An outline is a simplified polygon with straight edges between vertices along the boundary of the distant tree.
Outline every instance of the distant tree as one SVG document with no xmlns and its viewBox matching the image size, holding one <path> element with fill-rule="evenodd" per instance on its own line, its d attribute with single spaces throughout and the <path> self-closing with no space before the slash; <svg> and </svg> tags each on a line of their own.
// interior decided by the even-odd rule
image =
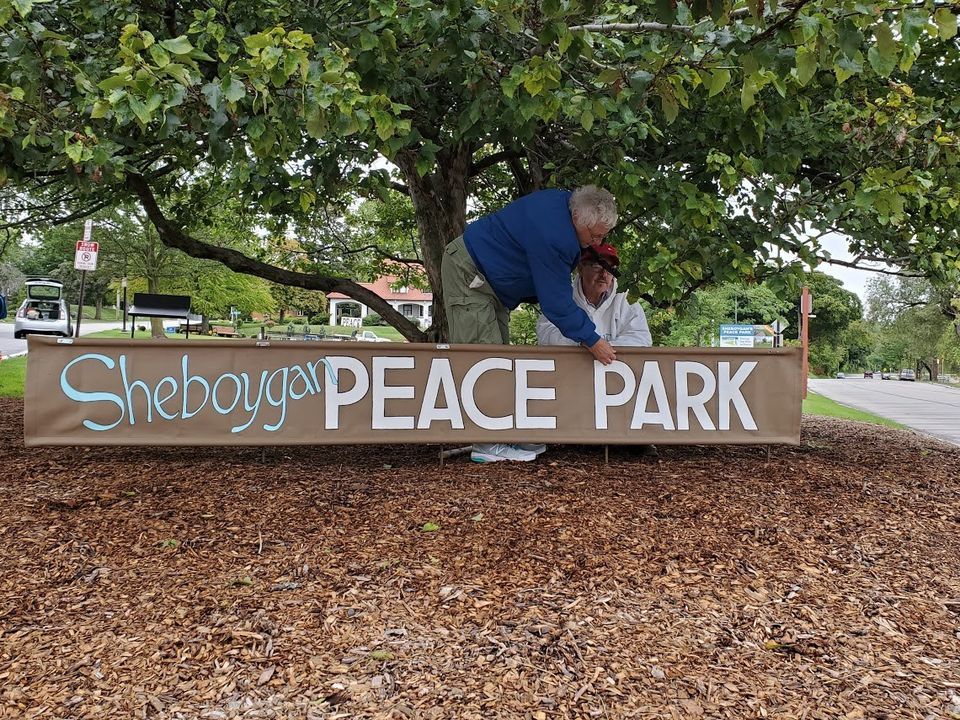
<svg viewBox="0 0 960 720">
<path fill-rule="evenodd" d="M 932 381 L 938 378 L 944 362 L 960 356 L 960 326 L 957 319 L 960 314 L 960 293 L 955 285 L 936 285 L 924 278 L 916 277 L 891 279 L 882 277 L 868 280 L 868 315 L 878 326 L 885 359 L 889 358 L 898 360 L 900 364 L 925 370 Z"/>
<path fill-rule="evenodd" d="M 287 309 L 294 309 L 309 317 L 320 314 L 326 311 L 328 305 L 326 295 L 320 292 L 287 285 L 281 285 L 272 282 L 268 288 L 278 315 L 277 321 L 283 323 Z"/>
<path fill-rule="evenodd" d="M 687 301 L 670 310 L 650 313 L 650 325 L 658 344 L 673 346 L 709 346 L 712 340 L 719 335 L 719 325 L 732 323 L 749 324 L 768 324 L 785 315 L 790 303 L 782 299 L 766 284 L 724 283 L 695 291 Z"/>
</svg>

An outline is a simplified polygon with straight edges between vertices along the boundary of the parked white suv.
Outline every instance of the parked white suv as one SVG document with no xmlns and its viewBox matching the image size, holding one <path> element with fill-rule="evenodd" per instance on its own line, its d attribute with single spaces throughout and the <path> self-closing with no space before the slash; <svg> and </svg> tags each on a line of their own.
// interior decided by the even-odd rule
<svg viewBox="0 0 960 720">
<path fill-rule="evenodd" d="M 25 283 L 27 296 L 17 311 L 14 326 L 14 337 L 20 339 L 31 333 L 69 337 L 73 334 L 68 304 L 62 298 L 62 282 L 45 278 L 28 278 Z"/>
</svg>

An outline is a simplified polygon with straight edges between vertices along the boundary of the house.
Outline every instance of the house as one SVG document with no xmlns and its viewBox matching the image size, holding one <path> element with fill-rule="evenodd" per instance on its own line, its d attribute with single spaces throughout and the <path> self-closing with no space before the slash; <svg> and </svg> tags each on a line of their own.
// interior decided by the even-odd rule
<svg viewBox="0 0 960 720">
<path fill-rule="evenodd" d="M 390 275 L 378 277 L 373 283 L 357 283 L 378 295 L 399 312 L 422 328 L 426 328 L 432 323 L 432 309 L 433 297 L 432 292 L 406 286 L 397 286 L 398 278 Z M 341 318 L 346 317 L 355 317 L 364 318 L 372 311 L 366 306 L 342 293 L 334 292 L 327 294 L 331 326 L 342 325 Z"/>
</svg>

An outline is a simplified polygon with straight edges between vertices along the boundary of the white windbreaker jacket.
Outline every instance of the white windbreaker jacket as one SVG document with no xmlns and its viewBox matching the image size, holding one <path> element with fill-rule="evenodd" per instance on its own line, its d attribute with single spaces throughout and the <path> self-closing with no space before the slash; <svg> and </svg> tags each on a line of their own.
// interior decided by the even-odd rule
<svg viewBox="0 0 960 720">
<path fill-rule="evenodd" d="M 643 309 L 640 305 L 629 303 L 625 293 L 617 293 L 617 282 L 614 278 L 609 294 L 598 307 L 592 306 L 583 294 L 579 274 L 573 276 L 573 298 L 577 305 L 584 310 L 596 326 L 596 332 L 614 346 L 648 347 L 652 345 L 652 338 Z M 539 345 L 577 345 L 578 343 L 565 337 L 542 313 L 538 320 L 536 331 Z"/>
</svg>

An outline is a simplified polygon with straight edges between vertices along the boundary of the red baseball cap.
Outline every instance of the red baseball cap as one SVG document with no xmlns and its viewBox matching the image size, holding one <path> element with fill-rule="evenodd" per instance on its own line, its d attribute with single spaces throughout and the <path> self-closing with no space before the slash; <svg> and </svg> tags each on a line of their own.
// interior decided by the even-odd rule
<svg viewBox="0 0 960 720">
<path fill-rule="evenodd" d="M 619 265 L 619 259 L 617 251 L 615 247 L 604 241 L 599 244 L 585 248 L 581 257 L 581 262 L 589 261 L 601 258 L 605 260 L 609 263 L 615 266 Z"/>
</svg>

